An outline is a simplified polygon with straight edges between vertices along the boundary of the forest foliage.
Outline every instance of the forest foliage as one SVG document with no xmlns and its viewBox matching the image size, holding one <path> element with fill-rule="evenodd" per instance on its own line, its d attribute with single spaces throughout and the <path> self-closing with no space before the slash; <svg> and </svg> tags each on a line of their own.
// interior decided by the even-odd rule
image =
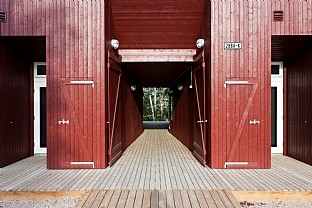
<svg viewBox="0 0 312 208">
<path fill-rule="evenodd" d="M 146 121 L 169 121 L 169 88 L 165 88 L 160 87 L 156 88 L 144 88 L 143 91 L 143 120 Z"/>
</svg>

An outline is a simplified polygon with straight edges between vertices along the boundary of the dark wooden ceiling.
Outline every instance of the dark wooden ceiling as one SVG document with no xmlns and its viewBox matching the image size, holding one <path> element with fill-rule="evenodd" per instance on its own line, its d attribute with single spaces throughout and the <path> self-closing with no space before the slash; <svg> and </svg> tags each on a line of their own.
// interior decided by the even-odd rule
<svg viewBox="0 0 312 208">
<path fill-rule="evenodd" d="M 301 51 L 311 47 L 312 45 L 312 36 L 310 35 L 295 35 L 279 36 L 275 35 L 277 36 L 272 36 L 271 41 L 271 51 L 272 61 L 283 61 L 287 63 L 289 61 Z"/>
<path fill-rule="evenodd" d="M 42 36 L 11 36 L 9 37 L 1 36 L 0 39 L 2 41 L 15 53 L 20 55 L 25 60 L 27 60 L 33 62 L 45 62 L 46 60 L 46 37 Z"/>
<path fill-rule="evenodd" d="M 115 34 L 120 43 L 120 49 L 189 49 L 196 48 L 195 44 L 200 35 L 200 29 L 204 6 L 204 0 L 151 0 L 112 0 L 111 2 L 113 19 L 115 30 Z"/>
<path fill-rule="evenodd" d="M 128 79 L 132 82 L 136 83 L 144 87 L 171 87 L 174 83 L 188 68 L 193 63 L 187 62 L 131 62 L 122 63 L 122 69 L 127 75 Z"/>
</svg>

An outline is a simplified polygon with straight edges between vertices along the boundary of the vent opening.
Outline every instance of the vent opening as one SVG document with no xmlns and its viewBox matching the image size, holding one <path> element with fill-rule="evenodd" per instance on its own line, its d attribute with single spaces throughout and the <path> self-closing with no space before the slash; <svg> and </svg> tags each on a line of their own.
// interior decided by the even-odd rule
<svg viewBox="0 0 312 208">
<path fill-rule="evenodd" d="M 0 12 L 0 22 L 2 23 L 6 22 L 6 13 L 4 12 Z"/>
<path fill-rule="evenodd" d="M 273 14 L 273 21 L 283 21 L 283 11 L 274 11 Z"/>
</svg>

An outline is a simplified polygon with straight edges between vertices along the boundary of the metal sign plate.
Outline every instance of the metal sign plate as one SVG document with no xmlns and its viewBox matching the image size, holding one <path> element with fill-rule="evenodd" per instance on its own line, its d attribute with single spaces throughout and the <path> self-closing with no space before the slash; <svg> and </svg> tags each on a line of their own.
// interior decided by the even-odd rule
<svg viewBox="0 0 312 208">
<path fill-rule="evenodd" d="M 224 42 L 224 49 L 227 50 L 238 50 L 242 49 L 242 43 L 240 42 Z"/>
</svg>

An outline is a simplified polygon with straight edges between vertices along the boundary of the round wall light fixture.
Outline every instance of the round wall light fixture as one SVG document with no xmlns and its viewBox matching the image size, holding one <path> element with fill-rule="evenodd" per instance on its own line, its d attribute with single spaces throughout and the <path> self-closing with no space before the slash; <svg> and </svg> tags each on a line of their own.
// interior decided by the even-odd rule
<svg viewBox="0 0 312 208">
<path fill-rule="evenodd" d="M 203 48 L 204 44 L 204 39 L 198 39 L 196 42 L 197 49 L 198 48 L 200 49 Z"/>
<path fill-rule="evenodd" d="M 118 49 L 119 45 L 119 41 L 115 39 L 112 39 L 111 42 L 111 47 L 114 49 Z"/>
<path fill-rule="evenodd" d="M 178 86 L 178 90 L 181 91 L 183 90 L 183 85 L 179 84 Z"/>
<path fill-rule="evenodd" d="M 130 87 L 131 91 L 136 91 L 136 85 L 132 84 Z"/>
</svg>

